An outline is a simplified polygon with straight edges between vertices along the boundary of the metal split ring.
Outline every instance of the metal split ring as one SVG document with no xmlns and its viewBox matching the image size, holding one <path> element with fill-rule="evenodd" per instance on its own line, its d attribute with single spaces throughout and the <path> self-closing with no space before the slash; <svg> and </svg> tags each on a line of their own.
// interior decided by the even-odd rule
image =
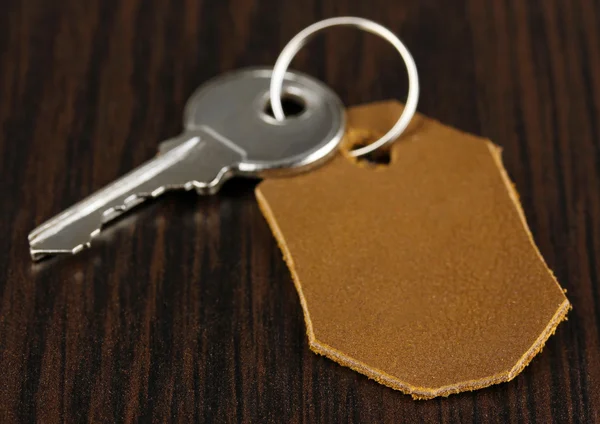
<svg viewBox="0 0 600 424">
<path fill-rule="evenodd" d="M 393 45 L 400 54 L 405 64 L 408 75 L 408 94 L 404 110 L 395 124 L 387 133 L 373 143 L 349 152 L 354 157 L 365 155 L 395 141 L 404 131 L 409 124 L 416 111 L 419 95 L 419 87 L 418 74 L 414 60 L 408 50 L 398 37 L 389 30 L 381 25 L 367 19 L 356 17 L 337 17 L 320 21 L 309 26 L 300 32 L 289 41 L 280 54 L 274 67 L 270 84 L 270 98 L 273 114 L 278 121 L 282 121 L 286 118 L 281 104 L 282 87 L 286 71 L 297 52 L 319 31 L 335 26 L 352 26 L 381 37 Z"/>
</svg>

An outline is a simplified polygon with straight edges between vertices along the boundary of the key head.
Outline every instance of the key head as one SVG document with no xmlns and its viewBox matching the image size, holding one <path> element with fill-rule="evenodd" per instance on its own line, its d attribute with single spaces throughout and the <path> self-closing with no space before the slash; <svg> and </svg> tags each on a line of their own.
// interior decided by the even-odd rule
<svg viewBox="0 0 600 424">
<path fill-rule="evenodd" d="M 191 97 L 186 105 L 184 123 L 186 130 L 208 129 L 218 138 L 243 152 L 244 159 L 233 166 L 233 174 L 262 176 L 295 172 L 320 164 L 334 153 L 343 135 L 345 124 L 345 113 L 341 101 L 326 85 L 308 76 L 295 72 L 287 72 L 283 92 L 305 107 L 301 112 L 282 121 L 277 121 L 267 113 L 269 102 L 269 87 L 272 70 L 265 68 L 252 68 L 237 71 L 217 77 L 200 87 Z"/>
</svg>

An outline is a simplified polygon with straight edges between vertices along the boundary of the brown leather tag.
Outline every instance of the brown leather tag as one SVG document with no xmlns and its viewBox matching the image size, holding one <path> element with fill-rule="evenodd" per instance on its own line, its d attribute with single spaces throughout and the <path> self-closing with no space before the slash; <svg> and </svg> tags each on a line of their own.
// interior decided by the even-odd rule
<svg viewBox="0 0 600 424">
<path fill-rule="evenodd" d="M 311 349 L 380 382 L 418 398 L 429 398 L 488 386 L 515 378 L 540 350 L 570 309 L 570 304 L 534 244 L 516 194 L 502 166 L 499 148 L 489 141 L 446 126 L 422 116 L 416 116 L 404 136 L 392 146 L 389 166 L 367 166 L 340 155 L 327 165 L 297 177 L 263 181 L 255 191 L 262 210 L 277 239 L 293 277 L 302 304 Z M 384 102 L 349 109 L 349 129 L 345 143 L 355 144 L 367 134 L 379 134 L 391 127 L 402 109 L 398 102 Z"/>
</svg>

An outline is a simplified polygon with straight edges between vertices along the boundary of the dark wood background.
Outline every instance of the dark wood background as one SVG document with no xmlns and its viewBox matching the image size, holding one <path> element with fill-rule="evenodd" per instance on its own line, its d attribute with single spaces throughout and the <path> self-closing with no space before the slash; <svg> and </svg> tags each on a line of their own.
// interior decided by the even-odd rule
<svg viewBox="0 0 600 424">
<path fill-rule="evenodd" d="M 596 0 L 323 0 L 173 0 L 3 0 L 0 4 L 0 352 L 0 422 L 118 422 L 446 422 L 600 423 L 600 1 Z M 574 308 L 544 349 L 514 381 L 485 389 L 429 401 L 416 401 L 309 351 L 299 300 L 276 243 L 253 198 L 254 181 L 232 181 L 217 196 L 201 198 L 193 194 L 173 195 L 140 209 L 106 230 L 87 253 L 34 264 L 29 260 L 27 234 L 36 225 L 154 155 L 159 141 L 179 133 L 185 99 L 202 82 L 224 71 L 246 66 L 272 65 L 285 42 L 305 26 L 322 18 L 349 14 L 372 18 L 394 30 L 413 52 L 423 81 L 419 111 L 455 127 L 488 137 L 504 147 L 505 164 L 522 197 L 524 209 L 539 248 L 567 292 Z M 308 45 L 293 66 L 327 81 L 348 105 L 392 97 L 405 98 L 406 78 L 401 61 L 384 42 L 353 30 L 333 30 Z"/>
</svg>

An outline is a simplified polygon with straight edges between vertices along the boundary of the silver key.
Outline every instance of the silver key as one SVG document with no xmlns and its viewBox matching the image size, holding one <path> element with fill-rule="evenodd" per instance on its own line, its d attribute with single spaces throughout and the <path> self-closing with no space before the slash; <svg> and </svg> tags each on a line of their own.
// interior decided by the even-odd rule
<svg viewBox="0 0 600 424">
<path fill-rule="evenodd" d="M 343 135 L 345 122 L 343 106 L 335 94 L 326 86 L 313 78 L 294 72 L 288 72 L 284 86 L 285 93 L 293 98 L 301 99 L 305 110 L 298 115 L 279 122 L 265 113 L 271 74 L 271 69 L 248 69 L 217 77 L 199 88 L 188 101 L 185 110 L 183 134 L 160 144 L 159 155 L 41 225 L 29 234 L 30 252 L 34 261 L 49 255 L 78 252 L 90 246 L 91 241 L 107 223 L 147 199 L 156 197 L 169 190 L 195 190 L 200 194 L 213 194 L 229 178 L 236 175 L 257 177 L 285 175 L 317 165 L 331 157 Z"/>
</svg>

